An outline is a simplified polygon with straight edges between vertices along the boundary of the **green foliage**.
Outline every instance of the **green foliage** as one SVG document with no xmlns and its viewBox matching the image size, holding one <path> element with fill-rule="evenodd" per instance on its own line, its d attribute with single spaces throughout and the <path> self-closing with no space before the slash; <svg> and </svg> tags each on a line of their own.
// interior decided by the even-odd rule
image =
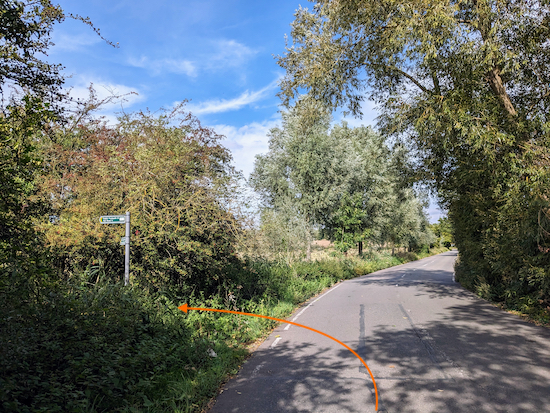
<svg viewBox="0 0 550 413">
<path fill-rule="evenodd" d="M 66 14 L 60 6 L 55 4 L 50 0 L 0 0 L 0 92 L 3 107 L 6 96 L 10 100 L 19 94 L 27 94 L 55 105 L 57 113 L 61 115 L 65 108 L 55 104 L 63 101 L 67 104 L 67 95 L 60 90 L 64 80 L 61 72 L 63 68 L 61 64 L 54 64 L 45 59 L 52 44 L 51 35 L 55 25 L 64 21 L 67 17 L 81 22 L 88 26 L 107 43 L 114 47 L 116 45 L 102 37 L 99 30 L 93 24 L 89 18 L 74 14 Z"/>
<path fill-rule="evenodd" d="M 430 233 L 423 210 L 423 203 L 418 200 L 403 171 L 410 162 L 407 155 L 401 146 L 396 146 L 393 151 L 388 148 L 383 138 L 368 127 L 349 128 L 346 123 L 329 128 L 329 119 L 317 106 L 308 104 L 303 106 L 298 106 L 283 115 L 282 129 L 276 128 L 270 132 L 270 149 L 267 154 L 258 156 L 251 179 L 254 189 L 260 193 L 268 211 L 263 214 L 263 225 L 267 242 L 283 251 L 289 240 L 296 246 L 301 236 L 306 247 L 306 255 L 311 241 L 311 228 L 315 225 L 321 228 L 323 235 L 333 240 L 341 251 L 345 252 L 364 242 L 379 245 L 389 242 L 414 248 L 430 243 Z M 277 217 L 278 221 L 277 230 L 273 231 L 273 225 L 268 223 Z M 294 258 L 285 252 L 287 259 Z"/>
<path fill-rule="evenodd" d="M 211 291 L 220 281 L 222 268 L 235 259 L 233 242 L 241 227 L 229 209 L 234 184 L 238 177 L 230 165 L 230 154 L 218 142 L 220 137 L 211 130 L 202 127 L 196 118 L 189 114 L 176 112 L 158 117 L 141 114 L 125 116 L 115 128 L 92 122 L 78 125 L 76 129 L 59 129 L 53 142 L 44 143 L 47 172 L 41 186 L 43 198 L 50 201 L 58 218 L 57 222 L 43 221 L 40 226 L 56 259 L 56 264 L 66 280 L 85 270 L 88 265 L 101 267 L 98 276 L 105 274 L 115 280 L 123 275 L 123 247 L 119 246 L 120 237 L 124 235 L 124 227 L 117 225 L 103 225 L 98 222 L 101 215 L 131 213 L 132 230 L 131 239 L 131 282 L 142 287 L 169 291 L 173 294 L 188 293 L 192 290 Z M 172 126 L 178 120 L 180 125 Z"/>
<path fill-rule="evenodd" d="M 448 217 L 442 217 L 444 218 L 439 218 L 438 222 L 430 225 L 430 227 L 436 238 L 436 243 L 441 246 L 445 246 L 446 248 L 450 248 L 452 243 L 454 242 L 453 233 L 453 229 L 450 221 Z"/>
<path fill-rule="evenodd" d="M 364 229 L 364 220 L 367 216 L 366 212 L 363 208 L 363 201 L 361 195 L 357 193 L 351 197 L 346 193 L 342 198 L 339 209 L 334 214 L 332 219 L 333 225 L 333 236 L 336 238 L 335 245 L 341 251 L 346 252 L 350 249 L 354 248 L 357 243 L 366 241 L 372 233 L 368 229 Z"/>
<path fill-rule="evenodd" d="M 40 176 L 42 163 L 36 147 L 36 137 L 41 135 L 43 125 L 53 118 L 52 112 L 38 99 L 27 96 L 22 101 L 22 105 L 11 105 L 6 107 L 0 118 L 0 180 L 3 194 L 0 198 L 0 299 L 8 307 L 11 300 L 27 300 L 31 296 L 39 294 L 39 285 L 50 277 L 41 235 L 34 229 L 34 217 L 48 212 L 47 206 L 37 198 L 37 182 Z"/>
<path fill-rule="evenodd" d="M 348 185 L 344 153 L 339 148 L 340 143 L 329 134 L 330 118 L 321 107 L 312 105 L 294 108 L 291 112 L 283 112 L 282 117 L 283 121 L 282 128 L 274 128 L 269 133 L 269 152 L 264 155 L 257 155 L 254 172 L 251 176 L 251 185 L 262 196 L 265 207 L 280 210 L 286 215 L 290 212 L 298 215 L 308 229 L 305 241 L 307 249 L 307 260 L 309 257 L 313 225 L 322 223 Z"/>
<path fill-rule="evenodd" d="M 172 382 L 181 382 L 182 377 L 191 382 L 198 380 L 220 381 L 228 367 L 235 366 L 244 353 L 232 351 L 222 344 L 214 349 L 220 357 L 215 359 L 207 356 L 212 344 L 200 336 L 192 322 L 186 319 L 181 311 L 163 296 L 148 296 L 136 288 L 131 289 L 109 284 L 93 288 L 76 286 L 72 291 L 51 290 L 44 301 L 34 304 L 23 303 L 9 311 L 1 310 L 0 361 L 0 402 L 4 412 L 100 411 L 123 411 L 135 406 L 145 407 L 154 405 L 151 400 L 168 412 L 174 403 L 185 406 L 190 399 L 203 399 L 205 395 L 192 393 L 198 389 L 190 386 L 186 395 L 166 394 Z M 225 366 L 222 373 L 215 373 L 215 366 Z M 158 392 L 164 396 L 159 399 Z"/>
<path fill-rule="evenodd" d="M 61 68 L 60 65 L 53 65 L 36 57 L 41 54 L 45 54 L 51 43 L 50 34 L 55 23 L 63 21 L 65 17 L 61 8 L 53 4 L 48 0 L 33 1 L 29 0 L 0 0 L 0 84 L 2 88 L 2 94 L 6 92 L 6 85 L 15 85 L 24 89 L 32 94 L 47 97 L 56 92 L 62 82 L 59 72 Z"/>
<path fill-rule="evenodd" d="M 549 32 L 550 6 L 547 1 L 457 1 L 451 0 L 425 1 L 362 0 L 353 3 L 318 0 L 311 10 L 299 9 L 292 30 L 293 44 L 278 61 L 287 73 L 282 82 L 282 97 L 286 104 L 294 100 L 314 100 L 333 108 L 344 105 L 354 114 L 360 114 L 361 102 L 367 94 L 378 103 L 382 112 L 379 125 L 385 135 L 400 139 L 415 149 L 418 161 L 417 175 L 436 188 L 452 222 L 455 242 L 461 257 L 457 270 L 457 278 L 471 289 L 487 297 L 512 304 L 520 297 L 533 296 L 545 307 L 549 299 L 545 279 L 550 275 L 549 240 L 549 155 L 550 61 Z M 528 273 L 545 274 L 535 277 L 522 276 Z"/>
</svg>

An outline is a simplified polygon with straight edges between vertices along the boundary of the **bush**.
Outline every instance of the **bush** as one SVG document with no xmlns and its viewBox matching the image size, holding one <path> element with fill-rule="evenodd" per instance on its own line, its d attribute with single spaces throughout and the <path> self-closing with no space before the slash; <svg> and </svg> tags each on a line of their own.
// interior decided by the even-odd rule
<svg viewBox="0 0 550 413">
<path fill-rule="evenodd" d="M 123 273 L 123 249 L 118 243 L 125 230 L 122 225 L 103 225 L 98 222 L 101 215 L 131 213 L 132 228 L 131 239 L 131 281 L 147 289 L 168 291 L 175 296 L 188 294 L 194 289 L 213 292 L 221 282 L 222 268 L 236 260 L 234 249 L 235 239 L 240 230 L 240 224 L 229 208 L 234 196 L 234 185 L 239 177 L 230 164 L 230 153 L 217 142 L 222 138 L 203 126 L 190 114 L 177 111 L 156 118 L 145 114 L 127 115 L 114 127 L 94 122 L 82 124 L 73 129 L 58 128 L 54 141 L 43 142 L 42 146 L 47 168 L 41 184 L 42 197 L 53 209 L 57 218 L 53 223 L 43 218 L 40 226 L 56 258 L 54 262 L 62 278 L 67 280 L 82 272 L 90 265 L 96 266 L 112 281 L 121 280 Z"/>
<path fill-rule="evenodd" d="M 51 290 L 45 300 L 35 305 L 23 304 L 18 308 L 1 314 L 0 328 L 0 401 L 3 412 L 114 411 L 136 406 L 146 406 L 160 394 L 168 394 L 167 384 L 173 378 L 180 382 L 184 376 L 189 382 L 201 375 L 212 375 L 213 364 L 221 362 L 206 356 L 211 343 L 202 339 L 180 310 L 163 296 L 148 296 L 136 289 L 129 289 L 116 285 L 105 285 L 92 289 L 79 289 L 69 292 Z M 224 356 L 227 364 L 236 364 L 231 349 L 223 345 L 214 350 Z M 189 388 L 191 400 L 195 396 Z"/>
</svg>

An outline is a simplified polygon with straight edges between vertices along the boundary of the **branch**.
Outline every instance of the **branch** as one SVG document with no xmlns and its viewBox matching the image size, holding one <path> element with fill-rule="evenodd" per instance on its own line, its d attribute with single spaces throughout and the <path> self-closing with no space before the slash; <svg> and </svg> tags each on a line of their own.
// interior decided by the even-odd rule
<svg viewBox="0 0 550 413">
<path fill-rule="evenodd" d="M 391 71 L 394 71 L 400 74 L 408 79 L 412 82 L 420 89 L 425 93 L 429 94 L 433 94 L 434 93 L 425 87 L 417 80 L 411 75 L 394 66 L 389 66 L 382 64 L 374 64 L 380 66 L 381 66 Z"/>
<path fill-rule="evenodd" d="M 424 92 L 428 94 L 432 94 L 432 92 L 426 88 L 421 84 L 413 77 L 407 73 L 396 68 L 394 70 L 398 71 L 401 74 L 407 78 L 411 81 L 419 88 Z"/>
<path fill-rule="evenodd" d="M 441 90 L 439 80 L 434 70 L 431 74 L 435 90 L 436 95 L 441 96 Z"/>
</svg>

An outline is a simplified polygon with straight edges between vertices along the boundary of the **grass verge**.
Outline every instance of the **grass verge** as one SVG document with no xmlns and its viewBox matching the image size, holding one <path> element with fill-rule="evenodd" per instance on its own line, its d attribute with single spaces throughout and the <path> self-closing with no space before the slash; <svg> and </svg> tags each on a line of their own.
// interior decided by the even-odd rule
<svg viewBox="0 0 550 413">
<path fill-rule="evenodd" d="M 73 286 L 69 288 L 51 288 L 32 301 L 11 301 L 0 309 L 0 410 L 7 412 L 201 412 L 216 394 L 221 384 L 237 371 L 249 353 L 248 346 L 266 336 L 277 323 L 265 319 L 195 311 L 184 314 L 176 308 L 185 302 L 194 307 L 225 308 L 283 318 L 288 317 L 299 304 L 338 282 L 427 256 L 407 253 L 396 256 L 385 254 L 311 262 L 298 262 L 291 266 L 267 262 L 248 262 L 228 269 L 227 282 L 219 287 L 217 292 L 208 296 L 198 293 L 190 296 L 169 299 L 160 292 L 153 294 L 134 288 L 125 288 L 119 285 Z"/>
</svg>

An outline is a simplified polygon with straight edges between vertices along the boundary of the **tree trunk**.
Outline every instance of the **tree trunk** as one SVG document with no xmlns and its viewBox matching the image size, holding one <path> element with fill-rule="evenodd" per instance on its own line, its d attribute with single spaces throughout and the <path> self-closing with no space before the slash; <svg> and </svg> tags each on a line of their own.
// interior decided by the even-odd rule
<svg viewBox="0 0 550 413">
<path fill-rule="evenodd" d="M 308 236 L 306 251 L 306 261 L 311 261 L 311 241 Z"/>
<path fill-rule="evenodd" d="M 359 241 L 358 246 L 358 253 L 360 257 L 363 253 L 363 242 L 361 241 Z"/>
<path fill-rule="evenodd" d="M 504 85 L 500 76 L 500 69 L 495 66 L 487 75 L 487 79 L 491 88 L 495 94 L 500 100 L 509 116 L 515 117 L 517 113 L 507 93 Z"/>
</svg>

